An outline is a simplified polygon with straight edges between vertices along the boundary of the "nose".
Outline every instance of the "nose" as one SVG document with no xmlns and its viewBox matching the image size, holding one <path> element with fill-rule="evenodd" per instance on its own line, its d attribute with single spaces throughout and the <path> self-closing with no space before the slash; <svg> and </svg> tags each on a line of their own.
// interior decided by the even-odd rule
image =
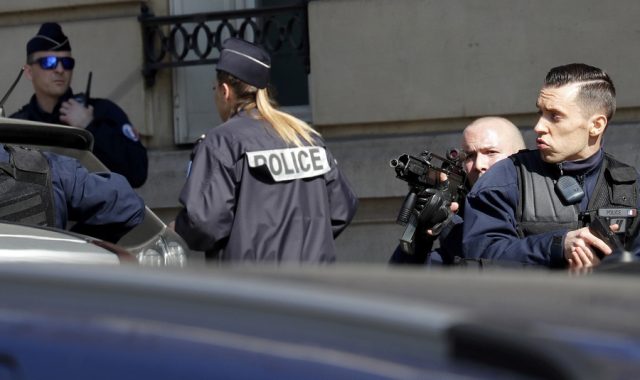
<svg viewBox="0 0 640 380">
<path fill-rule="evenodd" d="M 547 129 L 544 118 L 542 117 L 540 117 L 534 128 L 534 132 L 535 132 L 539 135 L 547 132 Z"/>
<path fill-rule="evenodd" d="M 63 67 L 62 63 L 59 59 L 58 61 L 55 68 L 54 69 L 55 72 L 61 73 L 65 71 Z"/>
<path fill-rule="evenodd" d="M 477 171 L 479 173 L 484 173 L 487 169 L 488 171 L 488 162 L 487 157 L 481 154 L 477 154 L 475 159 L 474 161 L 474 165 L 473 169 Z"/>
</svg>

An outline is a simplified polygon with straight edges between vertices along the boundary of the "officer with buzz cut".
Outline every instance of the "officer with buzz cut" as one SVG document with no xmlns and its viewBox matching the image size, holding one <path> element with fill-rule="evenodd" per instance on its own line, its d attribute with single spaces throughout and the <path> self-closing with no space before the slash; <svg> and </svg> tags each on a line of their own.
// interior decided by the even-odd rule
<svg viewBox="0 0 640 380">
<path fill-rule="evenodd" d="M 180 195 L 180 201 L 184 207 L 175 220 L 175 229 L 187 242 L 191 249 L 205 251 L 207 258 L 228 261 L 278 262 L 333 262 L 336 258 L 334 240 L 346 227 L 353 217 L 357 206 L 357 199 L 318 132 L 302 121 L 275 108 L 267 90 L 271 65 L 269 54 L 261 47 L 237 38 L 230 38 L 224 42 L 217 67 L 217 79 L 213 89 L 216 106 L 223 124 L 209 131 L 194 149 L 189 175 Z"/>
<path fill-rule="evenodd" d="M 67 125 L 85 129 L 92 133 L 95 142 L 93 152 L 100 161 L 112 171 L 123 175 L 133 187 L 141 187 L 147 179 L 148 164 L 147 151 L 140 141 L 138 134 L 121 108 L 109 100 L 89 97 L 89 94 L 74 94 L 70 87 L 75 61 L 71 54 L 71 45 L 59 24 L 49 22 L 41 25 L 37 34 L 28 41 L 26 48 L 27 62 L 24 68 L 25 75 L 33 84 L 34 94 L 29 102 L 9 117 L 42 122 Z"/>
</svg>

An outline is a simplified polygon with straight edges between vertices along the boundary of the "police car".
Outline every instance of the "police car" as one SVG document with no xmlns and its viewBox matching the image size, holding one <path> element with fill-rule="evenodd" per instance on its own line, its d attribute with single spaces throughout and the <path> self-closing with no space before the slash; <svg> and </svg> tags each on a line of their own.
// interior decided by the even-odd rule
<svg viewBox="0 0 640 380">
<path fill-rule="evenodd" d="M 7 222 L 0 222 L 0 263 L 4 264 L 11 263 L 44 263 L 87 264 L 115 265 L 123 263 L 132 263 L 136 261 L 135 257 L 126 250 L 114 244 L 82 235 L 60 230 L 54 228 L 30 226 Z"/>
<path fill-rule="evenodd" d="M 102 172 L 109 171 L 91 152 L 93 144 L 93 136 L 86 130 L 73 127 L 28 121 L 6 118 L 0 118 L 0 142 L 34 148 L 76 158 L 91 172 Z M 141 265 L 158 266 L 181 266 L 185 265 L 189 250 L 185 242 L 173 231 L 166 226 L 159 217 L 146 207 L 144 221 L 119 240 L 118 245 L 130 253 Z M 29 232 L 36 236 L 43 235 L 43 230 L 34 229 Z"/>
</svg>

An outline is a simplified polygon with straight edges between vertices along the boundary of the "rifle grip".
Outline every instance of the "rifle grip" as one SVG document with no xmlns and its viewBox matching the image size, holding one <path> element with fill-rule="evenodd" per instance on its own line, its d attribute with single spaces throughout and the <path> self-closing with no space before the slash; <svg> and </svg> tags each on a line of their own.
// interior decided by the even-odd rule
<svg viewBox="0 0 640 380">
<path fill-rule="evenodd" d="M 410 191 L 405 198 L 398 214 L 396 222 L 401 225 L 406 225 L 409 221 L 414 207 L 417 199 L 417 195 L 414 191 Z"/>
</svg>

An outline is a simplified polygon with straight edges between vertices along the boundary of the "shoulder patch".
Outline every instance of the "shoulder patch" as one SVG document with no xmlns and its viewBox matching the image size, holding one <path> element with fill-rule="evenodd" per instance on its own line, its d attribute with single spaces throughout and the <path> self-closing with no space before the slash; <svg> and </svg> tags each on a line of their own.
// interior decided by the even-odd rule
<svg viewBox="0 0 640 380">
<path fill-rule="evenodd" d="M 314 146 L 303 147 L 247 152 L 248 163 L 251 168 L 266 167 L 275 181 L 277 182 L 314 177 L 322 175 L 330 171 L 330 167 L 325 148 Z"/>
<path fill-rule="evenodd" d="M 126 137 L 135 142 L 139 141 L 138 137 L 130 124 L 126 123 L 122 125 L 122 132 Z"/>
</svg>

